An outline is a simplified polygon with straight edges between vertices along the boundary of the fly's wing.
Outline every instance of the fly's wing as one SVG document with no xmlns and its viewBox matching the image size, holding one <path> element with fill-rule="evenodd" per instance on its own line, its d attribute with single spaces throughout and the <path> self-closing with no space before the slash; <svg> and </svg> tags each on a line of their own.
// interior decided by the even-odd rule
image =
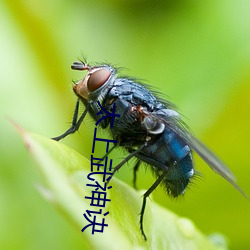
<svg viewBox="0 0 250 250">
<path fill-rule="evenodd" d="M 220 175 L 235 187 L 241 194 L 247 198 L 248 198 L 241 188 L 237 185 L 235 176 L 233 174 L 223 162 L 209 149 L 201 142 L 191 134 L 182 122 L 178 116 L 173 115 L 165 115 L 159 114 L 155 113 L 151 115 L 161 123 L 162 123 L 167 127 L 168 127 L 172 130 L 183 140 L 211 167 L 214 171 Z"/>
<path fill-rule="evenodd" d="M 248 198 L 241 188 L 237 185 L 235 176 L 233 174 L 225 164 L 209 149 L 201 142 L 196 138 L 190 134 L 186 134 L 185 136 L 183 135 L 181 136 L 194 151 L 210 166 L 213 170 L 224 178 L 236 188 L 241 194 L 247 198 Z"/>
</svg>

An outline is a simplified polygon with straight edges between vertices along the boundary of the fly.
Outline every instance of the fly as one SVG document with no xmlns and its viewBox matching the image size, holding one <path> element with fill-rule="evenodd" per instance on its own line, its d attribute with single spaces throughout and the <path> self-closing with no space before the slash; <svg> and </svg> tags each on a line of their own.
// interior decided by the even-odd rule
<svg viewBox="0 0 250 250">
<path fill-rule="evenodd" d="M 71 127 L 63 134 L 52 139 L 58 141 L 78 130 L 87 113 L 89 113 L 96 122 L 99 119 L 96 114 L 100 111 L 97 102 L 99 102 L 105 110 L 112 112 L 114 101 L 116 105 L 115 113 L 121 116 L 115 120 L 112 128 L 109 127 L 111 121 L 107 119 L 103 119 L 99 124 L 103 129 L 110 129 L 113 139 L 119 142 L 110 150 L 113 150 L 116 146 L 125 148 L 129 154 L 125 158 L 125 159 L 112 170 L 114 175 L 127 161 L 134 157 L 137 159 L 134 168 L 134 187 L 136 179 L 136 172 L 142 163 L 148 164 L 157 177 L 156 181 L 152 185 L 144 194 L 140 216 L 140 229 L 145 240 L 146 240 L 146 235 L 143 228 L 143 218 L 145 210 L 147 197 L 152 193 L 159 184 L 163 185 L 170 196 L 175 197 L 183 194 L 195 173 L 194 164 L 192 157 L 192 151 L 194 151 L 216 172 L 229 182 L 240 192 L 246 197 L 244 193 L 236 183 L 236 179 L 232 173 L 222 161 L 202 143 L 193 136 L 188 130 L 182 121 L 179 113 L 175 110 L 175 106 L 169 102 L 159 98 L 145 85 L 127 77 L 118 77 L 116 69 L 110 65 L 106 64 L 91 66 L 83 62 L 74 62 L 71 68 L 74 70 L 80 70 L 87 71 L 86 76 L 74 85 L 73 90 L 78 98 L 75 109 Z M 85 111 L 78 117 L 80 101 L 85 105 Z"/>
</svg>

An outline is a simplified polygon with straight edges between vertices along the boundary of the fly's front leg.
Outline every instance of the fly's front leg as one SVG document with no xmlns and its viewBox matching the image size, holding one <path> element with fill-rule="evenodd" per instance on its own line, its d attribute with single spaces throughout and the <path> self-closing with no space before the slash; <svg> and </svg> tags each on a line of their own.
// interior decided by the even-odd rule
<svg viewBox="0 0 250 250">
<path fill-rule="evenodd" d="M 52 138 L 54 140 L 58 141 L 62 139 L 70 134 L 75 133 L 79 128 L 82 122 L 88 111 L 89 107 L 88 105 L 85 110 L 80 117 L 78 121 L 77 118 L 78 120 L 79 104 L 80 103 L 79 98 L 76 103 L 71 127 L 64 133 L 62 135 Z"/>
<path fill-rule="evenodd" d="M 147 240 L 146 234 L 145 234 L 143 226 L 143 219 L 146 206 L 146 200 L 149 195 L 153 192 L 162 181 L 165 176 L 167 172 L 163 172 L 163 174 L 158 177 L 158 178 L 148 190 L 144 193 L 143 197 L 143 201 L 141 210 L 140 215 L 140 229 L 145 241 Z"/>
</svg>

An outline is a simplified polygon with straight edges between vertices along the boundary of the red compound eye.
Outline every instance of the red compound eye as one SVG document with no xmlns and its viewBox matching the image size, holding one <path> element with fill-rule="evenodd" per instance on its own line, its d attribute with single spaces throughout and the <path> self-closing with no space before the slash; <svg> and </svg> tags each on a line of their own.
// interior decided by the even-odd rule
<svg viewBox="0 0 250 250">
<path fill-rule="evenodd" d="M 111 72 L 107 69 L 103 68 L 103 69 L 98 70 L 93 73 L 90 75 L 88 80 L 87 85 L 89 91 L 92 92 L 98 89 L 99 88 L 107 81 L 110 76 Z"/>
</svg>

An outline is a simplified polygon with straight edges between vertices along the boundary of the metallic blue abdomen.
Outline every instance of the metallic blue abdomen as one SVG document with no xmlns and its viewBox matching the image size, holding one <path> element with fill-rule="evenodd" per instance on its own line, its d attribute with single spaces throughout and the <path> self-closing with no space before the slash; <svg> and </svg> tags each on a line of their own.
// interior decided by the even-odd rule
<svg viewBox="0 0 250 250">
<path fill-rule="evenodd" d="M 183 193 L 189 183 L 190 179 L 194 174 L 192 157 L 190 147 L 180 138 L 172 131 L 166 128 L 162 134 L 158 135 L 159 138 L 156 140 L 151 140 L 155 143 L 150 144 L 141 151 L 137 156 L 138 158 L 151 165 L 154 173 L 159 176 L 166 171 L 166 175 L 162 183 L 166 188 L 167 192 L 171 195 L 175 197 Z"/>
</svg>

